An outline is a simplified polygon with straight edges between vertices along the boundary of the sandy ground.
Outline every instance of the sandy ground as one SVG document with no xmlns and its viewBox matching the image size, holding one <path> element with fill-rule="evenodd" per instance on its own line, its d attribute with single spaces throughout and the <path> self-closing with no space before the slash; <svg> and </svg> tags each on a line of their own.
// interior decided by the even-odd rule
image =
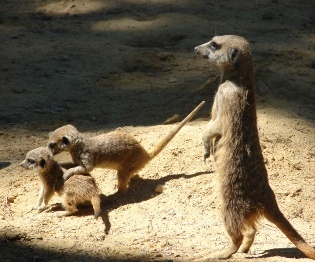
<svg viewBox="0 0 315 262">
<path fill-rule="evenodd" d="M 308 242 L 315 246 L 315 216 L 314 212 L 315 194 L 315 81 L 314 77 L 315 63 L 315 7 L 313 1 L 273 0 L 267 1 L 145 0 L 64 0 L 2 0 L 0 7 L 0 255 L 0 261 L 192 261 L 202 259 L 213 250 L 226 247 L 228 241 L 220 215 L 216 192 L 216 169 L 212 158 L 204 164 L 201 135 L 208 119 L 214 93 L 218 85 L 216 78 L 218 72 L 193 53 L 193 47 L 209 40 L 215 34 L 235 34 L 245 36 L 252 45 L 256 74 L 258 121 L 260 136 L 271 185 L 274 190 L 281 210 Z M 28 150 L 45 145 L 50 131 L 69 122 L 87 135 L 95 135 L 119 128 L 130 132 L 149 150 L 175 126 L 162 124 L 166 119 L 178 113 L 181 119 L 203 100 L 208 102 L 191 123 L 186 125 L 162 153 L 144 168 L 131 183 L 129 192 L 115 203 L 103 206 L 102 219 L 94 220 L 92 207 L 82 208 L 77 215 L 58 219 L 55 209 L 40 213 L 31 210 L 38 198 L 39 181 L 32 171 L 26 171 L 18 166 Z M 235 254 L 230 260 L 238 261 L 308 261 L 275 226 L 262 220 L 254 243 L 249 254 Z M 97 169 L 92 172 L 103 193 L 108 196 L 115 192 L 117 179 L 114 171 Z M 62 162 L 67 161 L 69 155 L 63 154 L 56 158 Z M 51 201 L 52 205 L 61 201 L 57 195 Z M 156 186 L 163 186 L 163 192 L 155 192 Z"/>
</svg>

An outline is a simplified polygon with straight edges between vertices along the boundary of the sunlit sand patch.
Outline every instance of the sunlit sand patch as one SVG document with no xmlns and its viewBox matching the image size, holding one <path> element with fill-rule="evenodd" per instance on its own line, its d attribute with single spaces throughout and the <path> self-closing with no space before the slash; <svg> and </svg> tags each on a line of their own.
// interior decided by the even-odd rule
<svg viewBox="0 0 315 262">
<path fill-rule="evenodd" d="M 39 12 L 43 12 L 47 14 L 54 15 L 69 15 L 86 14 L 96 12 L 105 9 L 111 8 L 110 4 L 105 1 L 93 1 L 79 0 L 77 1 L 62 1 L 49 3 L 39 8 L 38 9 Z"/>
</svg>

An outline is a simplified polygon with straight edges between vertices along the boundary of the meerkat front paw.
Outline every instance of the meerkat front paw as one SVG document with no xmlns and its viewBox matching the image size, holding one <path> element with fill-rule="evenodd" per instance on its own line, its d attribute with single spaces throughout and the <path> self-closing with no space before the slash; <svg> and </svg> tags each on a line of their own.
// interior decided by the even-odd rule
<svg viewBox="0 0 315 262">
<path fill-rule="evenodd" d="M 67 171 L 64 172 L 63 177 L 64 182 L 65 181 L 71 176 L 71 171 L 70 173 L 68 169 Z"/>
</svg>

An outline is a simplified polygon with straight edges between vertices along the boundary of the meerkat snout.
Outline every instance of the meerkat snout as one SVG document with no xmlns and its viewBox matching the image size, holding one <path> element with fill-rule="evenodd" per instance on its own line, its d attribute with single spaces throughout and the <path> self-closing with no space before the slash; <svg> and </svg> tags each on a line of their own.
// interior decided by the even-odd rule
<svg viewBox="0 0 315 262">
<path fill-rule="evenodd" d="M 48 144 L 48 148 L 53 155 L 55 155 L 57 152 L 56 153 L 57 143 L 53 142 L 52 142 Z"/>
<path fill-rule="evenodd" d="M 57 144 L 55 142 L 51 142 L 50 144 L 49 142 L 49 149 L 51 150 L 55 148 Z"/>
<path fill-rule="evenodd" d="M 20 163 L 19 166 L 20 166 L 27 169 L 31 169 L 35 164 L 35 160 L 31 159 L 26 159 Z"/>
<path fill-rule="evenodd" d="M 194 48 L 195 53 L 201 56 L 202 58 L 207 59 L 210 54 L 210 53 L 207 49 L 203 48 L 201 47 L 203 46 L 198 46 Z"/>
</svg>

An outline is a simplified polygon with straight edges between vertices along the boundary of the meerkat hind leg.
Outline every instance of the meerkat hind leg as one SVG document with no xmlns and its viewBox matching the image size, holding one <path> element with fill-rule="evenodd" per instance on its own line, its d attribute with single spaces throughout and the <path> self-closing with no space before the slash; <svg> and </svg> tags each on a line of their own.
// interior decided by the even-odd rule
<svg viewBox="0 0 315 262">
<path fill-rule="evenodd" d="M 230 258 L 233 254 L 237 252 L 242 243 L 244 237 L 241 231 L 239 230 L 238 229 L 235 233 L 235 230 L 232 225 L 225 224 L 226 228 L 226 229 L 231 239 L 231 242 L 229 247 L 223 250 L 220 250 L 212 252 L 207 258 L 211 260 L 212 259 L 222 259 L 222 260 Z"/>
<path fill-rule="evenodd" d="M 256 230 L 255 226 L 249 225 L 247 225 L 243 234 L 244 234 L 244 239 L 239 249 L 239 252 L 246 253 L 248 253 L 249 250 L 254 241 L 256 234 Z"/>
<path fill-rule="evenodd" d="M 126 169 L 128 170 L 123 169 L 119 170 L 117 174 L 118 180 L 118 193 L 117 191 L 118 196 L 120 196 L 126 193 L 128 189 L 130 179 L 138 170 L 137 168 L 134 168 L 130 169 Z"/>
<path fill-rule="evenodd" d="M 117 184 L 118 190 L 118 191 L 111 195 L 106 198 L 105 202 L 108 203 L 115 201 L 120 197 L 126 193 L 128 189 L 128 186 L 130 179 L 132 176 L 137 170 L 129 169 L 128 170 L 124 169 L 120 169 L 117 173 L 118 185 Z"/>
<path fill-rule="evenodd" d="M 91 203 L 93 207 L 94 212 L 94 216 L 96 219 L 100 216 L 101 212 L 101 206 L 100 208 L 101 200 L 99 196 L 94 196 L 96 197 L 92 197 L 91 202 Z"/>
</svg>

